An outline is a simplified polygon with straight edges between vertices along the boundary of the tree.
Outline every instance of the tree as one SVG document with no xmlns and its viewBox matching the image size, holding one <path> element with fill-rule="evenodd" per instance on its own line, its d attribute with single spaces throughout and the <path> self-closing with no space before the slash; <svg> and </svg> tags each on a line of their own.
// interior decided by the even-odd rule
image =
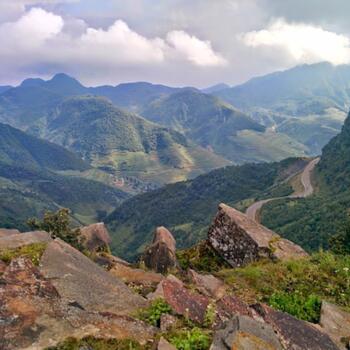
<svg viewBox="0 0 350 350">
<path fill-rule="evenodd" d="M 350 213 L 348 213 L 348 217 L 344 224 L 342 226 L 339 233 L 336 234 L 331 237 L 329 241 L 330 249 L 336 254 L 342 255 L 346 255 L 350 254 Z"/>
<path fill-rule="evenodd" d="M 82 251 L 83 249 L 81 232 L 79 228 L 73 229 L 70 222 L 70 213 L 69 209 L 63 208 L 56 212 L 46 211 L 42 220 L 36 218 L 32 218 L 27 221 L 29 227 L 34 230 L 42 230 L 47 232 L 54 238 L 59 238 L 61 239 L 75 248 Z"/>
</svg>

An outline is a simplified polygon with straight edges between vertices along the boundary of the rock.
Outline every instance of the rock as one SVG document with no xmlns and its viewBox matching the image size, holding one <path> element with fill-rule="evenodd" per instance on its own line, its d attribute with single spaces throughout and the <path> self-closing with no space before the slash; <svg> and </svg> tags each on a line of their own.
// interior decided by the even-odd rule
<svg viewBox="0 0 350 350">
<path fill-rule="evenodd" d="M 261 258 L 282 259 L 288 259 L 306 257 L 307 253 L 299 246 L 281 237 L 272 231 L 250 219 L 244 214 L 235 209 L 220 203 L 218 212 L 208 232 L 208 241 L 215 250 L 233 267 L 239 267 Z"/>
<path fill-rule="evenodd" d="M 20 234 L 20 231 L 19 231 L 15 229 L 0 229 L 0 238 L 3 237 L 4 237 L 16 234 Z"/>
<path fill-rule="evenodd" d="M 160 328 L 162 332 L 166 332 L 171 330 L 176 327 L 178 320 L 175 316 L 168 314 L 162 314 L 160 321 Z"/>
<path fill-rule="evenodd" d="M 176 347 L 171 344 L 162 337 L 161 337 L 159 341 L 156 349 L 159 350 L 176 350 Z"/>
<path fill-rule="evenodd" d="M 239 350 L 282 350 L 282 347 L 271 326 L 253 319 L 246 316 L 237 316 L 227 323 L 226 328 L 217 332 L 214 337 L 213 343 L 210 350 L 232 350 L 230 349 Z"/>
<path fill-rule="evenodd" d="M 4 273 L 5 269 L 6 271 L 7 266 L 4 262 L 0 260 L 0 274 Z"/>
<path fill-rule="evenodd" d="M 108 270 L 109 270 L 115 266 L 116 265 L 121 265 L 119 264 L 126 266 L 131 266 L 130 263 L 129 263 L 122 259 L 105 252 L 100 252 L 102 253 L 97 253 L 95 257 L 94 258 L 95 263 L 96 263 L 101 266 Z"/>
<path fill-rule="evenodd" d="M 224 282 L 212 275 L 207 274 L 207 275 L 197 273 L 195 270 L 190 269 L 188 273 L 190 280 L 196 287 L 199 292 L 205 295 L 216 299 L 221 297 L 225 294 L 225 289 Z"/>
<path fill-rule="evenodd" d="M 83 244 L 90 252 L 94 252 L 109 251 L 109 244 L 111 243 L 111 239 L 107 229 L 103 223 L 95 223 L 80 229 L 83 240 Z"/>
<path fill-rule="evenodd" d="M 44 276 L 52 281 L 62 298 L 68 301 L 77 303 L 87 310 L 106 312 L 110 312 L 118 314 L 129 314 L 141 307 L 145 307 L 148 303 L 140 296 L 135 294 L 119 279 L 101 268 L 81 253 L 60 239 L 56 239 L 49 243 L 41 259 L 40 270 Z"/>
<path fill-rule="evenodd" d="M 164 279 L 163 275 L 149 271 L 145 271 L 141 269 L 135 269 L 130 267 L 123 264 L 115 264 L 109 271 L 110 273 L 119 278 L 128 284 L 131 283 L 137 285 L 153 286 L 155 287 Z"/>
<path fill-rule="evenodd" d="M 167 273 L 169 269 L 176 267 L 177 264 L 176 259 L 176 242 L 174 238 L 170 232 L 164 227 L 157 227 L 152 244 L 148 247 L 146 249 L 142 259 L 145 264 L 147 268 L 154 270 L 159 273 Z"/>
<path fill-rule="evenodd" d="M 119 339 L 132 338 L 143 344 L 154 337 L 156 329 L 140 321 L 125 315 L 120 315 L 104 312 L 92 312 L 85 310 L 78 302 L 74 302 L 63 299 L 50 281 L 26 258 L 13 259 L 0 278 L 0 350 L 37 350 L 53 346 L 69 337 L 81 338 L 87 336 L 92 336 L 100 338 L 115 338 Z"/>
<path fill-rule="evenodd" d="M 181 281 L 179 282 L 173 275 L 172 277 L 168 277 L 161 282 L 157 288 L 156 292 L 149 297 L 154 298 L 152 299 L 161 297 L 172 307 L 173 311 L 180 315 L 187 317 L 191 320 L 200 324 L 204 322 L 207 309 L 209 302 L 208 298 L 197 293 L 191 292 L 185 288 Z"/>
<path fill-rule="evenodd" d="M 304 350 L 304 349 L 313 350 L 337 350 L 338 348 L 328 335 L 307 323 L 303 321 L 299 320 L 288 314 L 275 310 L 268 306 L 263 304 L 257 304 L 253 306 L 256 311 L 263 319 L 266 323 L 270 324 L 276 333 L 283 347 L 287 349 Z"/>
<path fill-rule="evenodd" d="M 0 237 L 0 250 L 10 249 L 14 249 L 19 247 L 36 243 L 46 243 L 51 241 L 51 237 L 50 236 L 47 232 L 43 231 L 36 231 L 32 232 L 22 233 L 17 234 L 13 234 L 7 235 L 3 237 Z"/>
<path fill-rule="evenodd" d="M 320 324 L 323 329 L 332 339 L 336 343 L 340 349 L 347 349 L 345 343 L 350 341 L 350 313 L 346 312 L 339 307 L 333 304 L 323 301 L 321 308 L 321 313 Z"/>
<path fill-rule="evenodd" d="M 162 280 L 158 285 L 155 291 L 147 296 L 147 299 L 152 300 L 159 298 L 163 298 L 164 300 L 164 295 L 163 284 L 164 280 Z M 173 275 L 168 275 L 166 278 L 166 280 L 170 281 L 182 287 L 183 289 L 184 285 L 183 282 Z"/>
</svg>

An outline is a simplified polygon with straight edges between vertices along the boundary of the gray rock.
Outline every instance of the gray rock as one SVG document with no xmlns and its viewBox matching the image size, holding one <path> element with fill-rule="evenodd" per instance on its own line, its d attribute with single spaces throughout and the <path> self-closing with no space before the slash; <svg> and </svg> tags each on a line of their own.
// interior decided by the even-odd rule
<svg viewBox="0 0 350 350">
<path fill-rule="evenodd" d="M 91 252 L 108 251 L 109 249 L 109 244 L 111 243 L 111 239 L 107 229 L 104 223 L 95 223 L 80 229 L 82 236 L 84 240 L 83 243 L 86 248 Z"/>
<path fill-rule="evenodd" d="M 246 316 L 237 316 L 228 322 L 226 328 L 217 332 L 216 332 L 213 343 L 210 350 L 229 350 L 233 349 L 248 350 L 281 350 L 282 347 L 271 326 L 267 324 L 260 322 Z"/>
<path fill-rule="evenodd" d="M 34 231 L 32 232 L 22 233 L 6 235 L 7 236 L 0 237 L 0 250 L 10 249 L 14 249 L 19 247 L 36 243 L 47 243 L 51 241 L 52 240 L 50 236 L 47 232 L 43 231 Z"/>
<path fill-rule="evenodd" d="M 244 214 L 235 209 L 224 204 L 220 204 L 218 212 L 208 232 L 208 241 L 213 248 L 233 267 L 239 267 L 262 258 L 280 259 L 282 260 L 294 258 L 299 258 L 308 256 L 306 252 L 299 246 L 281 237 L 272 231 L 250 219 Z"/>
<path fill-rule="evenodd" d="M 171 344 L 162 337 L 161 337 L 159 341 L 157 346 L 157 350 L 176 350 L 176 347 Z"/>
<path fill-rule="evenodd" d="M 332 339 L 336 343 L 340 349 L 347 349 L 347 345 L 349 345 L 350 339 L 350 313 L 346 312 L 339 307 L 333 304 L 324 301 L 322 302 L 321 313 L 320 324 L 323 329 Z"/>
<path fill-rule="evenodd" d="M 140 296 L 132 292 L 121 280 L 104 270 L 74 248 L 59 239 L 56 239 L 49 243 L 42 257 L 40 264 L 40 270 L 45 277 L 52 281 L 53 284 L 62 298 L 70 302 L 75 302 L 82 306 L 86 310 L 105 312 L 110 312 L 123 315 L 132 313 L 137 309 L 147 305 L 146 300 Z"/>
</svg>

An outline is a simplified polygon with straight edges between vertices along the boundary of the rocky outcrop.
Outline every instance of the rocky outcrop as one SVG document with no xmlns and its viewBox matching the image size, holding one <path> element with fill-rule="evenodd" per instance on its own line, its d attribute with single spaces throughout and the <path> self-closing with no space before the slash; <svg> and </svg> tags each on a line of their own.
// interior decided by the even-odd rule
<svg viewBox="0 0 350 350">
<path fill-rule="evenodd" d="M 15 229 L 0 229 L 0 238 L 3 237 L 12 235 L 17 234 L 18 234 L 21 232 Z"/>
<path fill-rule="evenodd" d="M 120 280 L 97 265 L 81 253 L 60 239 L 56 239 L 49 243 L 41 259 L 40 268 L 41 273 L 51 281 L 63 299 L 79 305 L 84 309 L 103 312 L 110 312 L 118 314 L 130 314 L 138 308 L 146 306 L 147 302 L 140 296 L 135 294 Z"/>
<path fill-rule="evenodd" d="M 196 286 L 196 288 L 200 293 L 209 297 L 217 299 L 221 297 L 225 294 L 225 287 L 223 281 L 219 279 L 212 275 L 206 274 L 200 274 L 195 271 L 190 269 L 188 273 L 190 281 Z"/>
<path fill-rule="evenodd" d="M 0 350 L 38 350 L 53 346 L 69 337 L 81 338 L 89 335 L 101 338 L 115 338 L 119 339 L 132 338 L 143 343 L 154 337 L 156 329 L 128 316 L 110 313 L 94 312 L 83 308 L 79 303 L 63 299 L 51 281 L 44 277 L 42 273 L 35 267 L 29 259 L 23 258 L 13 259 L 0 278 Z"/>
<path fill-rule="evenodd" d="M 91 252 L 100 252 L 109 251 L 109 244 L 111 243 L 111 239 L 107 229 L 104 223 L 95 223 L 80 229 L 81 234 L 83 238 L 83 245 Z"/>
<path fill-rule="evenodd" d="M 184 284 L 175 277 L 170 275 L 159 284 L 156 291 L 149 296 L 150 299 L 162 298 L 170 305 L 174 312 L 180 315 L 187 317 L 191 320 L 200 324 L 204 322 L 205 317 L 209 303 L 209 299 L 208 298 L 197 293 L 192 292 L 185 288 Z"/>
<path fill-rule="evenodd" d="M 18 233 L 7 235 L 0 237 L 0 250 L 9 249 L 13 249 L 27 245 L 38 243 L 47 243 L 51 241 L 51 237 L 47 232 L 43 231 L 33 231 L 35 232 Z"/>
<path fill-rule="evenodd" d="M 157 345 L 157 350 L 176 350 L 176 347 L 171 344 L 166 340 L 162 337 L 161 337 Z"/>
<path fill-rule="evenodd" d="M 346 312 L 337 306 L 333 304 L 324 301 L 322 302 L 321 313 L 320 324 L 323 329 L 332 339 L 336 343 L 340 349 L 350 349 L 350 313 Z"/>
<path fill-rule="evenodd" d="M 142 259 L 146 267 L 151 269 L 159 273 L 166 273 L 172 268 L 176 267 L 176 242 L 174 238 L 170 232 L 164 227 L 157 227 L 152 244 L 148 247 L 146 249 Z"/>
<path fill-rule="evenodd" d="M 220 204 L 218 212 L 209 230 L 208 236 L 208 240 L 212 247 L 233 267 L 243 266 L 251 262 L 261 258 L 282 259 L 302 258 L 307 256 L 307 253 L 299 246 L 288 240 L 282 238 L 272 231 L 250 219 L 244 214 L 235 209 L 224 204 Z"/>
<path fill-rule="evenodd" d="M 328 350 L 340 350 L 327 334 L 306 322 L 299 320 L 288 314 L 275 310 L 268 306 L 263 304 L 255 304 L 254 308 L 261 318 L 274 329 L 282 345 L 285 349 L 302 350 L 306 349 L 311 350 L 319 350 L 323 349 Z"/>
<path fill-rule="evenodd" d="M 282 350 L 282 347 L 278 339 L 271 326 L 255 320 L 246 316 L 236 316 L 231 320 L 223 330 L 216 332 L 213 343 L 209 350 L 229 350 L 233 349 L 252 350 Z"/>
</svg>

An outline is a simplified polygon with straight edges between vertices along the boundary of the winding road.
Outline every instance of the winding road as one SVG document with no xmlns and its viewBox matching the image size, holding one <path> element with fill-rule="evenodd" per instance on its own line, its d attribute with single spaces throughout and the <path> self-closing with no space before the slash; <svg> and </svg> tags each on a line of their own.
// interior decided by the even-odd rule
<svg viewBox="0 0 350 350">
<path fill-rule="evenodd" d="M 293 198 L 304 198 L 309 196 L 313 193 L 314 189 L 311 182 L 311 174 L 315 166 L 319 162 L 320 158 L 319 157 L 310 161 L 305 167 L 302 172 L 301 177 L 301 183 L 304 189 L 302 192 L 297 192 L 285 197 L 277 197 L 261 200 L 254 203 L 246 209 L 246 214 L 249 218 L 254 220 L 258 222 L 258 214 L 262 207 L 267 203 L 276 200 L 280 199 Z"/>
</svg>

